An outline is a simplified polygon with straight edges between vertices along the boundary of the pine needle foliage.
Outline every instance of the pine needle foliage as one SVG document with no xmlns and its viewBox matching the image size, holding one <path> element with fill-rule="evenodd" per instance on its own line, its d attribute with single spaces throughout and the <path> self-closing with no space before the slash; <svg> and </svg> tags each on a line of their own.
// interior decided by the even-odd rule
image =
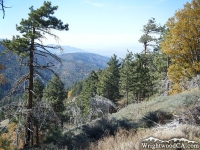
<svg viewBox="0 0 200 150">
<path fill-rule="evenodd" d="M 44 0 L 43 6 L 37 9 L 34 9 L 33 6 L 29 8 L 30 12 L 28 15 L 28 19 L 21 19 L 20 25 L 16 25 L 16 30 L 20 32 L 22 36 L 17 35 L 13 36 L 12 40 L 7 40 L 9 39 L 3 40 L 0 44 L 5 48 L 5 52 L 9 51 L 21 56 L 22 65 L 27 66 L 29 71 L 26 76 L 27 77 L 22 79 L 24 80 L 20 80 L 19 84 L 28 79 L 28 97 L 26 109 L 31 109 L 33 106 L 33 79 L 36 74 L 41 76 L 40 71 L 44 69 L 54 72 L 50 67 L 55 66 L 50 62 L 46 64 L 40 64 L 37 60 L 37 56 L 41 56 L 45 59 L 48 55 L 60 62 L 62 61 L 54 54 L 50 53 L 48 49 L 61 49 L 60 45 L 56 46 L 49 46 L 43 44 L 43 40 L 46 39 L 48 35 L 54 37 L 58 42 L 58 36 L 52 33 L 52 30 L 67 31 L 68 29 L 68 24 L 65 24 L 54 16 L 54 12 L 58 9 L 58 6 L 52 6 L 50 2 Z M 30 140 L 31 142 L 31 131 L 29 130 L 31 127 L 31 116 L 29 111 L 26 117 L 26 126 L 24 147 L 30 147 L 31 145 Z"/>
</svg>

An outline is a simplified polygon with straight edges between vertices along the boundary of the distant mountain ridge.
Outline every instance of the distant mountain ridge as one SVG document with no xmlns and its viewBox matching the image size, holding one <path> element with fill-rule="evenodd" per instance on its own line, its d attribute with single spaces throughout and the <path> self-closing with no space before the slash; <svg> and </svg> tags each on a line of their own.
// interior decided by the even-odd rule
<svg viewBox="0 0 200 150">
<path fill-rule="evenodd" d="M 65 87 L 69 87 L 73 85 L 77 81 L 85 79 L 89 74 L 92 70 L 104 69 L 107 65 L 108 60 L 109 62 L 109 57 L 102 56 L 97 54 L 89 53 L 84 52 L 80 50 L 82 52 L 78 52 L 74 50 L 74 52 L 72 53 L 63 53 L 57 56 L 61 58 L 62 64 L 57 61 L 51 57 L 48 57 L 45 59 L 40 56 L 37 57 L 37 62 L 41 64 L 45 65 L 49 62 L 51 62 L 55 65 L 52 69 L 58 74 L 65 85 Z M 0 86 L 0 99 L 2 98 L 1 96 L 8 92 L 13 85 L 16 80 L 21 76 L 27 73 L 27 67 L 21 67 L 19 62 L 18 61 L 19 58 L 15 55 L 11 54 L 5 54 L 1 56 L 0 57 L 0 64 L 3 64 L 5 68 L 2 70 L 0 70 L 0 73 L 4 75 L 8 82 L 4 85 Z M 42 75 L 48 80 L 51 78 L 52 74 L 51 72 L 47 71 L 41 70 Z M 1 52 L 5 49 L 0 45 L 0 50 Z"/>
<path fill-rule="evenodd" d="M 52 53 L 57 55 L 61 55 L 67 53 L 75 53 L 79 52 L 83 53 L 87 53 L 87 51 L 83 50 L 83 49 L 70 46 L 60 45 L 63 50 L 61 51 L 58 49 L 55 50 L 55 49 L 48 48 L 48 50 Z M 56 44 L 47 44 L 47 46 L 56 46 Z M 1 39 L 0 37 L 0 41 L 3 41 L 5 39 Z"/>
<path fill-rule="evenodd" d="M 84 53 L 79 52 L 75 53 L 68 53 L 60 55 L 58 56 L 61 58 L 62 62 L 62 64 L 58 63 L 55 65 L 54 69 L 59 75 L 65 84 L 66 87 L 68 87 L 72 86 L 72 84 L 87 77 L 92 70 L 94 70 L 103 69 L 107 67 L 107 62 L 109 61 L 109 57 L 102 56 L 97 54 L 89 53 Z"/>
<path fill-rule="evenodd" d="M 83 53 L 87 53 L 88 52 L 84 50 L 79 48 L 68 46 L 62 46 L 61 44 L 61 48 L 64 50 L 60 51 L 59 49 L 55 50 L 51 49 L 47 49 L 52 53 L 57 55 L 61 55 L 67 53 L 77 53 L 77 52 L 81 53 L 79 52 Z M 56 46 L 53 44 L 47 44 L 50 46 Z"/>
</svg>

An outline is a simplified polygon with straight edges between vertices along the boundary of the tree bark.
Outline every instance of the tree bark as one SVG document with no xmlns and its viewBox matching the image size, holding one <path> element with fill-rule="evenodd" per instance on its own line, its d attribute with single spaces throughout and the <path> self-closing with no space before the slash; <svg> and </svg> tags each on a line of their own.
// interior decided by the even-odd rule
<svg viewBox="0 0 200 150">
<path fill-rule="evenodd" d="M 128 107 L 128 93 L 129 91 L 127 87 L 126 92 L 126 104 Z"/>
<path fill-rule="evenodd" d="M 32 108 L 33 91 L 33 73 L 34 67 L 33 67 L 34 51 L 34 39 L 32 36 L 30 49 L 29 60 L 29 80 L 28 95 L 27 110 L 28 110 L 26 120 L 25 137 L 25 142 L 24 147 L 28 147 L 31 146 L 31 141 L 30 143 L 31 139 L 31 112 L 30 112 Z M 35 33 L 35 29 L 33 26 L 32 32 L 33 34 Z"/>
<path fill-rule="evenodd" d="M 38 122 L 36 125 L 36 144 L 39 145 L 39 131 Z"/>
</svg>

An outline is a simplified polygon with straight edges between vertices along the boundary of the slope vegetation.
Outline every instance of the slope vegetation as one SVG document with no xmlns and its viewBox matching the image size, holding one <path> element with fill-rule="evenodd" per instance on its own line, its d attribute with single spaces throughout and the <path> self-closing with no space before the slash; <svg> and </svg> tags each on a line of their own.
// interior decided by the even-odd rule
<svg viewBox="0 0 200 150">
<path fill-rule="evenodd" d="M 161 127 L 170 122 L 174 122 L 175 116 L 180 116 L 184 114 L 186 115 L 193 110 L 200 110 L 200 90 L 194 90 L 189 92 L 184 92 L 176 95 L 170 96 L 162 96 L 137 104 L 131 104 L 117 112 L 110 115 L 106 118 L 102 118 L 81 126 L 68 129 L 64 132 L 64 136 L 62 141 L 62 145 L 67 145 L 68 149 L 87 149 L 90 145 L 90 149 L 138 149 L 138 144 L 141 140 L 150 136 L 155 136 L 163 138 L 170 138 L 175 136 L 188 138 L 191 140 L 197 140 L 198 134 L 195 132 L 200 129 L 194 125 L 199 124 L 199 121 L 193 122 L 183 122 L 180 124 L 176 122 L 176 125 L 179 125 L 180 128 L 173 129 L 169 127 L 169 131 L 168 134 L 163 134 L 167 132 L 162 130 L 165 129 Z M 160 114 L 164 117 L 159 117 L 158 114 Z M 157 132 L 153 131 L 156 130 Z M 191 130 L 188 129 L 191 128 Z"/>
</svg>

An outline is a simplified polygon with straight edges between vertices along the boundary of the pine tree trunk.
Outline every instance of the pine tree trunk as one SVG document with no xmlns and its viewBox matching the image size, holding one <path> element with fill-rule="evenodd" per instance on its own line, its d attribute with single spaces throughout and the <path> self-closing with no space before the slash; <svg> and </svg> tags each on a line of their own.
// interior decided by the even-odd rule
<svg viewBox="0 0 200 150">
<path fill-rule="evenodd" d="M 31 142 L 30 144 L 31 138 L 31 130 L 30 132 L 31 126 L 31 116 L 30 111 L 32 108 L 33 91 L 33 66 L 34 50 L 34 38 L 32 38 L 31 43 L 29 58 L 29 75 L 30 73 L 29 77 L 29 81 L 28 96 L 27 108 L 28 110 L 26 118 L 25 136 L 25 142 L 24 147 L 28 147 L 31 146 Z M 33 35 L 35 33 L 35 29 L 33 27 L 32 33 L 33 31 Z"/>
<path fill-rule="evenodd" d="M 147 42 L 144 42 L 144 54 L 148 53 L 147 52 Z"/>
<path fill-rule="evenodd" d="M 39 145 L 39 135 L 38 122 L 36 125 L 36 144 Z"/>
<path fill-rule="evenodd" d="M 128 87 L 126 90 L 126 104 L 128 107 Z"/>
<path fill-rule="evenodd" d="M 34 143 L 34 132 L 32 132 L 31 137 L 31 144 L 33 147 Z M 34 131 L 34 128 L 32 128 L 32 131 Z"/>
<path fill-rule="evenodd" d="M 147 59 L 146 59 L 146 54 L 147 54 L 147 42 L 144 43 L 144 54 L 145 54 L 145 60 L 144 60 L 144 65 L 143 66 L 144 66 L 144 69 L 146 69 L 147 68 Z M 144 91 L 142 92 L 142 101 L 144 101 L 146 93 Z M 145 86 L 145 88 L 147 87 Z M 145 70 L 146 71 L 146 70 Z M 146 81 L 145 82 L 146 82 Z"/>
</svg>

